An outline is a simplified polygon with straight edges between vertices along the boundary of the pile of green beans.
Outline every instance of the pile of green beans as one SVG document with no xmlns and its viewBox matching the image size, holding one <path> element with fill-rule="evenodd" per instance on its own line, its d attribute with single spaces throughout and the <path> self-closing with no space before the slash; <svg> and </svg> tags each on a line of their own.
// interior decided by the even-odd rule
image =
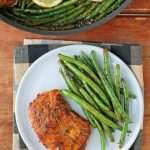
<svg viewBox="0 0 150 150">
<path fill-rule="evenodd" d="M 11 8 L 6 8 L 1 10 L 1 13 L 10 18 L 14 19 L 20 23 L 30 27 L 33 27 L 38 29 L 47 30 L 65 30 L 79 27 L 84 25 L 88 23 L 92 23 L 106 16 L 120 6 L 124 0 L 104 0 L 101 2 L 95 2 L 91 0 L 65 0 L 60 4 L 57 6 L 50 8 L 42 8 L 34 4 L 32 0 L 18 0 L 18 4 L 15 6 Z"/>
<path fill-rule="evenodd" d="M 60 71 L 66 83 L 68 88 L 61 90 L 63 95 L 70 97 L 77 103 L 81 106 L 85 115 L 91 124 L 93 128 L 97 128 L 100 134 L 101 138 L 101 149 L 106 150 L 106 138 L 109 137 L 110 141 L 113 142 L 115 141 L 113 134 L 114 130 L 117 129 L 121 131 L 119 146 L 120 148 L 124 145 L 127 134 L 129 130 L 129 124 L 131 121 L 129 114 L 129 100 L 135 98 L 134 94 L 129 90 L 128 85 L 126 80 L 122 78 L 121 73 L 121 68 L 119 64 L 115 65 L 114 71 L 112 71 L 112 67 L 111 58 L 108 50 L 104 47 L 103 56 L 103 67 L 98 63 L 97 53 L 93 50 L 88 56 L 84 51 L 78 56 L 74 56 L 72 57 L 61 54 L 58 54 L 60 65 Z"/>
</svg>

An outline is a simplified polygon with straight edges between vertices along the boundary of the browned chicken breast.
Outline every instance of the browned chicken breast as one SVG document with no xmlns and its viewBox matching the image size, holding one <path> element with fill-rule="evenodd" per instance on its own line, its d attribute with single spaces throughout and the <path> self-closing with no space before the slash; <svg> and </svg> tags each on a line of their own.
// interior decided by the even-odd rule
<svg viewBox="0 0 150 150">
<path fill-rule="evenodd" d="M 47 149 L 54 150 L 83 150 L 85 147 L 85 145 L 90 133 L 90 126 L 88 122 L 79 116 L 74 112 L 72 111 L 68 105 L 64 100 L 59 90 L 51 90 L 53 91 L 43 93 L 38 95 L 36 99 L 31 103 L 30 102 L 29 111 L 29 117 L 31 121 L 32 125 L 32 126 L 37 134 L 42 144 L 44 144 Z"/>
</svg>

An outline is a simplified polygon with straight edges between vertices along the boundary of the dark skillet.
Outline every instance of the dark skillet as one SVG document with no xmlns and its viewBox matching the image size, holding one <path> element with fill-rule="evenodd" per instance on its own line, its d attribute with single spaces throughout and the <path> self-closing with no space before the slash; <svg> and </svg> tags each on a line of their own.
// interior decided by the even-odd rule
<svg viewBox="0 0 150 150">
<path fill-rule="evenodd" d="M 49 30 L 35 29 L 37 28 L 30 27 L 23 24 L 22 24 L 16 20 L 12 18 L 10 18 L 3 14 L 3 12 L 1 12 L 0 17 L 0 19 L 6 22 L 11 25 L 24 30 L 35 33 L 47 35 L 63 35 L 76 33 L 88 30 L 94 28 L 103 24 L 107 22 L 116 16 L 127 7 L 132 0 L 125 0 L 119 7 L 109 14 L 101 19 L 97 21 L 86 24 L 85 23 L 83 26 L 81 21 L 80 24 L 73 28 L 65 30 L 61 29 L 63 30 L 54 30 L 56 31 Z"/>
</svg>

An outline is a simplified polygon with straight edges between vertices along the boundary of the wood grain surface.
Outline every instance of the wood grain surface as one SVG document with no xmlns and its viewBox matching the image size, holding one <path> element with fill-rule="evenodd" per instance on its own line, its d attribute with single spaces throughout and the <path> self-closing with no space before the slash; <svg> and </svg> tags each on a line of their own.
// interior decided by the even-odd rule
<svg viewBox="0 0 150 150">
<path fill-rule="evenodd" d="M 73 40 L 92 41 L 107 42 L 130 43 L 138 43 L 142 45 L 144 50 L 143 53 L 144 72 L 145 90 L 144 89 L 145 95 L 145 102 L 144 125 L 143 143 L 142 150 L 149 150 L 150 148 L 150 91 L 150 48 L 150 17 L 148 16 L 150 12 L 150 0 L 135 0 L 124 12 L 129 14 L 125 16 L 121 16 L 117 17 L 108 23 L 102 26 L 89 31 L 78 34 L 71 35 L 67 36 L 58 36 L 60 37 L 52 36 L 45 36 L 33 34 L 28 32 L 22 31 L 11 26 L 1 21 L 0 22 L 0 150 L 11 150 L 12 144 L 12 98 L 13 92 L 12 94 L 13 74 L 13 49 L 17 46 L 22 44 L 24 38 L 33 38 L 54 39 Z M 139 15 L 134 16 L 130 16 L 130 13 L 136 13 Z M 144 14 L 141 18 L 140 14 Z"/>
<path fill-rule="evenodd" d="M 130 12 L 141 13 L 149 13 L 150 11 L 150 0 L 133 0 L 132 4 L 124 11 L 126 11 L 132 13 Z"/>
</svg>

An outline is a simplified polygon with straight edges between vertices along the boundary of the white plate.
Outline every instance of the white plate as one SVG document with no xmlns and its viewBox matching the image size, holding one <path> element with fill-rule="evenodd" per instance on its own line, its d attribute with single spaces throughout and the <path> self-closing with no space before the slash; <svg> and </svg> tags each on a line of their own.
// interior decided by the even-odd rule
<svg viewBox="0 0 150 150">
<path fill-rule="evenodd" d="M 42 56 L 32 64 L 23 77 L 21 81 L 17 92 L 16 99 L 16 106 L 15 110 L 16 114 L 16 119 L 19 131 L 25 143 L 30 150 L 45 150 L 45 148 L 39 141 L 39 140 L 31 126 L 29 119 L 27 110 L 30 102 L 35 98 L 38 93 L 56 88 L 65 88 L 66 86 L 64 81 L 62 77 L 59 72 L 59 66 L 57 54 L 61 53 L 69 55 L 80 54 L 81 50 L 87 52 L 85 53 L 90 53 L 91 49 L 97 51 L 99 58 L 100 63 L 102 64 L 103 57 L 102 48 L 97 47 L 88 45 L 71 45 L 69 46 L 65 46 L 54 50 Z M 137 97 L 136 100 L 133 100 L 130 105 L 131 115 L 133 122 L 130 126 L 130 130 L 133 132 L 126 138 L 125 146 L 124 144 L 123 150 L 129 149 L 135 140 L 137 136 L 140 129 L 140 125 L 142 124 L 143 120 L 143 98 L 141 90 L 139 85 L 135 77 L 126 64 L 113 54 L 111 54 L 111 57 L 113 64 L 119 63 L 121 66 L 122 76 L 128 81 L 130 89 L 135 93 Z M 98 131 L 94 128 L 87 143 L 86 150 L 100 150 L 100 141 Z M 110 143 L 108 139 L 107 143 L 107 150 L 115 150 L 119 149 L 118 146 L 119 137 L 120 133 L 118 131 L 114 133 L 116 143 Z M 79 106 L 75 103 L 70 100 L 68 101 L 73 109 L 81 115 L 84 116 L 82 111 Z"/>
</svg>

